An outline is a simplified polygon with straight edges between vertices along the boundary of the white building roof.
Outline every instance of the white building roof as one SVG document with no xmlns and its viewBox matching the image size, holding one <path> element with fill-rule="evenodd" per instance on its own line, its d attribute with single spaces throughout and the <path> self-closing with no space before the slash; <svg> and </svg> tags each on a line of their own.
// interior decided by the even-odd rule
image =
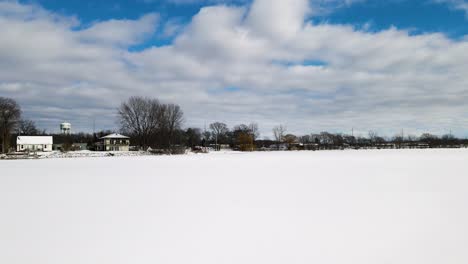
<svg viewBox="0 0 468 264">
<path fill-rule="evenodd" d="M 52 145 L 53 143 L 53 137 L 51 136 L 18 136 L 17 139 L 17 145 Z"/>
<path fill-rule="evenodd" d="M 119 134 L 113 133 L 115 134 L 111 134 L 101 138 L 102 139 L 129 139 L 129 137 Z"/>
</svg>

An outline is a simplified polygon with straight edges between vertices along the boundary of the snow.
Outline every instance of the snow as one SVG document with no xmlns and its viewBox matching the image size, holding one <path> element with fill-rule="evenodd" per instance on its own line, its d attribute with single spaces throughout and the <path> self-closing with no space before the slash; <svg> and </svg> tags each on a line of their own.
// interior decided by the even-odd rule
<svg viewBox="0 0 468 264">
<path fill-rule="evenodd" d="M 62 151 L 44 152 L 38 152 L 37 155 L 41 158 L 54 158 L 52 159 L 61 158 L 92 158 L 103 157 L 116 156 L 121 157 L 144 156 L 149 156 L 152 154 L 144 151 L 99 151 L 79 150 L 81 151 L 60 152 Z"/>
<path fill-rule="evenodd" d="M 0 161 L 0 263 L 41 264 L 123 263 L 206 264 L 234 263 L 257 264 L 309 263 L 332 264 L 347 263 L 366 264 L 387 263 L 410 264 L 468 264 L 468 177 L 468 149 L 457 150 L 411 150 L 236 153 L 171 156 L 113 157 Z"/>
<path fill-rule="evenodd" d="M 112 134 L 102 137 L 101 139 L 129 139 L 129 137 L 119 134 L 114 134 L 116 133 Z"/>
</svg>

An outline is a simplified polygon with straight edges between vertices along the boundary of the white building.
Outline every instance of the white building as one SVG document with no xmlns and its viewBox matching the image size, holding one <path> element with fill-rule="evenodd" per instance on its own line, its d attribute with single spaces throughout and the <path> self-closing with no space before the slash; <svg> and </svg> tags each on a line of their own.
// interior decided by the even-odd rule
<svg viewBox="0 0 468 264">
<path fill-rule="evenodd" d="M 111 134 L 104 137 L 100 138 L 100 142 L 97 145 L 97 150 L 100 151 L 129 151 L 130 142 L 130 138 L 126 136 L 119 134 Z"/>
<path fill-rule="evenodd" d="M 53 137 L 51 136 L 18 136 L 17 139 L 17 151 L 19 152 L 30 151 L 40 151 L 47 152 L 52 151 L 53 147 Z"/>
</svg>

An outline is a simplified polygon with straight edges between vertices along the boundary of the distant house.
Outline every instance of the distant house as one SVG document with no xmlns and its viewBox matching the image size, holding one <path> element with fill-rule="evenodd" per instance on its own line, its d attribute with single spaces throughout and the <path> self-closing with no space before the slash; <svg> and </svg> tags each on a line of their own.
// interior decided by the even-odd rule
<svg viewBox="0 0 468 264">
<path fill-rule="evenodd" d="M 119 134 L 111 134 L 104 137 L 100 138 L 100 142 L 98 142 L 96 146 L 98 151 L 129 151 L 130 143 L 130 138 L 126 136 Z"/>
<path fill-rule="evenodd" d="M 18 136 L 17 139 L 17 151 L 19 152 L 32 151 L 37 151 L 48 152 L 52 151 L 53 147 L 53 137 L 51 136 Z"/>
</svg>

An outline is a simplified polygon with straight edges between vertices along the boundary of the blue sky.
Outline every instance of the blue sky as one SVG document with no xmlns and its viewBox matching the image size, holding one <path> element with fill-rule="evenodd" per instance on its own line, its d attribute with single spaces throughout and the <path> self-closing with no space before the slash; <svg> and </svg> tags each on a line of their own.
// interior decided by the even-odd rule
<svg viewBox="0 0 468 264">
<path fill-rule="evenodd" d="M 163 1 L 159 1 L 147 2 L 143 0 L 127 1 L 122 0 L 118 1 L 90 1 L 70 0 L 66 1 L 54 0 L 42 0 L 38 1 L 20 1 L 24 3 L 35 3 L 39 4 L 45 8 L 68 15 L 76 15 L 85 23 L 90 23 L 97 20 L 118 19 L 135 19 L 143 14 L 153 12 L 158 12 L 167 18 L 178 17 L 184 18 L 188 20 L 199 11 L 200 7 L 205 6 L 202 4 L 179 4 Z"/>
<path fill-rule="evenodd" d="M 350 4 L 337 6 L 323 5 L 332 9 L 311 20 L 317 23 L 350 24 L 358 27 L 369 26 L 371 30 L 377 31 L 394 26 L 398 28 L 414 30 L 414 33 L 429 32 L 442 32 L 453 38 L 458 38 L 468 34 L 467 17 L 464 10 L 454 8 L 448 3 L 441 3 L 429 0 L 368 0 Z M 177 2 L 165 0 L 124 0 L 106 1 L 72 0 L 63 1 L 59 0 L 46 0 L 26 1 L 22 0 L 21 3 L 37 3 L 48 9 L 67 15 L 76 15 L 85 24 L 91 23 L 95 21 L 111 19 L 135 19 L 144 14 L 152 12 L 158 12 L 166 20 L 175 18 L 181 22 L 188 23 L 195 14 L 204 6 L 218 4 L 217 2 L 203 1 L 196 1 Z M 230 5 L 245 5 L 249 1 L 220 1 L 219 2 Z"/>
<path fill-rule="evenodd" d="M 300 134 L 324 131 L 345 132 L 353 128 L 364 135 L 371 129 L 389 137 L 403 130 L 416 134 L 429 131 L 440 135 L 451 131 L 461 136 L 468 136 L 468 109 L 464 106 L 468 96 L 467 62 L 468 58 L 468 0 L 306 0 L 202 1 L 186 0 L 84 1 L 34 0 L 0 0 L 0 91 L 0 95 L 15 98 L 22 104 L 25 116 L 36 121 L 39 127 L 55 132 L 60 122 L 70 121 L 78 131 L 89 131 L 95 118 L 99 129 L 117 129 L 115 109 L 123 100 L 133 95 L 149 96 L 180 104 L 186 113 L 186 126 L 203 127 L 206 122 L 223 121 L 232 126 L 241 123 L 258 122 L 264 136 L 269 137 L 273 126 L 284 124 L 290 132 Z"/>
<path fill-rule="evenodd" d="M 387 1 L 377 0 L 367 0 L 338 5 L 320 3 L 327 11 L 315 16 L 307 18 L 314 23 L 346 24 L 372 31 L 378 31 L 394 27 L 410 30 L 412 34 L 418 34 L 432 32 L 441 32 L 454 39 L 458 39 L 468 34 L 467 17 L 464 10 L 457 9 L 448 3 L 442 3 L 429 0 L 391 0 Z M 37 0 L 33 1 L 21 0 L 20 2 L 27 4 L 38 4 L 49 10 L 68 16 L 76 16 L 82 22 L 81 26 L 84 27 L 96 22 L 112 19 L 136 19 L 147 13 L 156 12 L 161 16 L 161 23 L 174 22 L 180 25 L 188 25 L 192 17 L 198 13 L 201 8 L 211 5 L 221 4 L 243 6 L 252 2 L 247 0 L 231 1 L 165 0 L 125 0 L 105 1 L 71 0 L 64 1 L 58 0 Z M 147 38 L 145 42 L 129 48 L 129 51 L 140 50 L 153 46 L 169 45 L 173 39 L 173 36 L 165 36 L 162 27 L 156 34 Z"/>
<path fill-rule="evenodd" d="M 347 8 L 341 8 L 321 19 L 332 23 L 348 23 L 356 25 L 364 25 L 369 24 L 371 30 L 381 30 L 392 26 L 414 30 L 415 34 L 427 32 L 442 32 L 453 38 L 458 38 L 468 34 L 467 18 L 464 11 L 452 8 L 447 3 L 437 3 L 426 0 L 393 0 L 388 1 L 368 1 L 352 5 Z"/>
</svg>

